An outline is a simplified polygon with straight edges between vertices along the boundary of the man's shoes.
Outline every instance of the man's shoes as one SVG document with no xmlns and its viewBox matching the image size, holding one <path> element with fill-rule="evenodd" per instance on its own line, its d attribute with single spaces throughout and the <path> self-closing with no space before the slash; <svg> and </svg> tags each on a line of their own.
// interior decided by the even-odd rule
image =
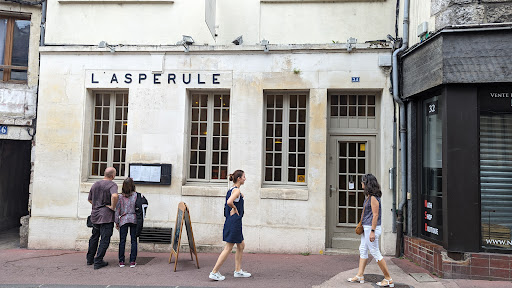
<svg viewBox="0 0 512 288">
<path fill-rule="evenodd" d="M 223 276 L 218 272 L 215 273 L 211 272 L 210 273 L 209 278 L 213 280 L 220 281 L 224 280 L 225 278 L 225 276 Z"/>
<path fill-rule="evenodd" d="M 108 265 L 108 262 L 104 261 L 103 260 L 100 264 L 96 264 L 95 262 L 94 267 L 95 270 L 99 269 Z"/>
<path fill-rule="evenodd" d="M 94 264 L 93 260 L 92 262 L 87 261 L 87 265 L 93 265 Z"/>
<path fill-rule="evenodd" d="M 122 261 L 119 262 L 119 267 L 122 267 L 120 268 L 125 267 L 125 263 Z"/>
<path fill-rule="evenodd" d="M 234 277 L 239 278 L 246 278 L 251 277 L 251 273 L 246 272 L 241 269 L 240 271 L 234 271 Z"/>
<path fill-rule="evenodd" d="M 131 262 L 130 264 L 130 268 L 132 268 L 136 267 L 136 262 Z"/>
</svg>

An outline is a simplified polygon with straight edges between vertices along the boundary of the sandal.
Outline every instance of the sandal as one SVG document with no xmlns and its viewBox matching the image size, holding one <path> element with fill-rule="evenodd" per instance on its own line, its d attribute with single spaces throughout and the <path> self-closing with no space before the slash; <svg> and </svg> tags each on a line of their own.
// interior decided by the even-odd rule
<svg viewBox="0 0 512 288">
<path fill-rule="evenodd" d="M 394 287 L 394 283 L 391 281 L 394 281 L 390 278 L 391 279 L 384 279 L 380 282 L 377 282 L 376 285 L 382 287 Z"/>
<path fill-rule="evenodd" d="M 352 278 L 348 278 L 347 281 L 350 282 L 358 282 L 362 284 L 363 282 L 364 284 L 364 275 L 362 276 L 357 276 L 356 274 L 356 276 Z"/>
</svg>

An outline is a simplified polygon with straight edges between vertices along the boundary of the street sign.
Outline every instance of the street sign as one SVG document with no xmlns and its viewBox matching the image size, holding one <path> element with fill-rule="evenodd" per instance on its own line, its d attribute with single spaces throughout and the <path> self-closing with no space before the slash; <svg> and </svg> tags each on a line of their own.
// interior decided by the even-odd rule
<svg viewBox="0 0 512 288">
<path fill-rule="evenodd" d="M 8 129 L 8 127 L 6 126 L 0 126 L 0 135 L 7 135 Z"/>
</svg>

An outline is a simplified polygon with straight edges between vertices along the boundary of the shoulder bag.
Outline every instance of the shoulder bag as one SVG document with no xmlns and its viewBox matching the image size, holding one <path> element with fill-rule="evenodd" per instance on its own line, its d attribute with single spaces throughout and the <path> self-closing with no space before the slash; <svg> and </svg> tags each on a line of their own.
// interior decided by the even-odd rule
<svg viewBox="0 0 512 288">
<path fill-rule="evenodd" d="M 365 200 L 364 204 L 363 209 L 360 220 L 355 229 L 355 231 L 357 235 L 361 235 L 364 231 L 363 225 L 362 224 L 362 220 L 364 216 L 364 212 L 366 205 L 367 200 L 366 202 Z"/>
</svg>

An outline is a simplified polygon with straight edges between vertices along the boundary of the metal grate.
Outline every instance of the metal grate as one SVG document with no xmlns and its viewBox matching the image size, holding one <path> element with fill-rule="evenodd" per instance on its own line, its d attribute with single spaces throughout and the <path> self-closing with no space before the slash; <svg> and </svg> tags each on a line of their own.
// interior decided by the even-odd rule
<svg viewBox="0 0 512 288">
<path fill-rule="evenodd" d="M 364 274 L 364 277 L 365 283 L 376 283 L 381 281 L 384 279 L 383 275 L 373 274 Z M 414 288 L 413 286 L 401 283 L 398 283 L 394 281 L 394 287 L 397 288 Z M 377 285 L 373 285 L 371 286 L 378 287 Z"/>
<path fill-rule="evenodd" d="M 166 243 L 170 244 L 172 239 L 172 228 L 164 228 L 148 227 L 144 227 L 141 232 L 141 234 L 139 238 L 139 242 L 144 243 Z"/>
<path fill-rule="evenodd" d="M 137 265 L 143 265 L 147 264 L 156 257 L 137 257 L 136 260 Z"/>
</svg>

